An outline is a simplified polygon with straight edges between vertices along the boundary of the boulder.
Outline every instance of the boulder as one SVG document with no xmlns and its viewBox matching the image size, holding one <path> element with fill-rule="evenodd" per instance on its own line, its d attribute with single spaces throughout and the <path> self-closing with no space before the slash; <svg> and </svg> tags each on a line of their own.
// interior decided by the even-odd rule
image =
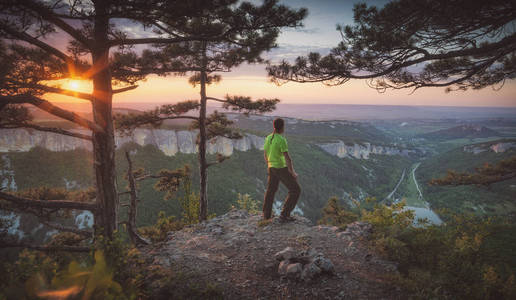
<svg viewBox="0 0 516 300">
<path fill-rule="evenodd" d="M 288 247 L 277 253 L 275 255 L 276 260 L 280 261 L 289 260 L 297 255 L 296 251 L 292 248 L 290 247 Z"/>
<path fill-rule="evenodd" d="M 301 273 L 303 272 L 303 266 L 300 264 L 302 263 L 292 263 L 294 264 L 289 264 L 286 268 L 286 276 L 290 278 L 297 278 L 301 277 Z"/>
</svg>

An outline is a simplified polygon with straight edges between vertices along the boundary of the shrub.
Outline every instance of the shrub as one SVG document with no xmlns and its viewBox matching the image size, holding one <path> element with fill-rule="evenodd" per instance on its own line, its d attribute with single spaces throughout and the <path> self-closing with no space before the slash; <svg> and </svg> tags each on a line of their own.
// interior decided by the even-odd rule
<svg viewBox="0 0 516 300">
<path fill-rule="evenodd" d="M 248 193 L 244 194 L 238 193 L 237 198 L 238 196 L 237 200 L 238 208 L 244 210 L 248 211 L 250 213 L 254 214 L 259 213 L 260 209 L 259 208 L 259 202 L 251 197 Z"/>
<path fill-rule="evenodd" d="M 138 228 L 138 231 L 144 236 L 148 238 L 153 242 L 165 241 L 167 234 L 171 231 L 176 231 L 182 229 L 186 224 L 181 220 L 176 220 L 175 216 L 169 216 L 167 217 L 164 211 L 160 211 L 158 215 L 158 219 L 155 225 Z"/>
<path fill-rule="evenodd" d="M 348 223 L 351 223 L 358 219 L 358 215 L 346 209 L 338 203 L 338 197 L 331 197 L 325 206 L 322 210 L 322 218 L 318 222 L 318 224 L 323 224 L 337 226 L 344 230 Z"/>
</svg>

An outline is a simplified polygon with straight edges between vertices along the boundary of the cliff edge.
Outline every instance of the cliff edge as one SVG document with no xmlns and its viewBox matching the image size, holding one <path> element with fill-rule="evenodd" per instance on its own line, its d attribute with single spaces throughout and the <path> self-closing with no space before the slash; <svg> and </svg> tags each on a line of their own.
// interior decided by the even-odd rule
<svg viewBox="0 0 516 300">
<path fill-rule="evenodd" d="M 177 271 L 196 274 L 196 281 L 215 283 L 223 292 L 224 299 L 394 299 L 403 298 L 400 289 L 390 283 L 388 278 L 397 272 L 395 264 L 381 259 L 367 247 L 367 239 L 372 228 L 369 224 L 361 222 L 352 223 L 343 231 L 331 226 L 315 226 L 307 219 L 296 215 L 296 221 L 281 224 L 276 217 L 270 222 L 263 222 L 260 215 L 254 215 L 241 210 L 232 210 L 226 214 L 212 219 L 206 222 L 186 227 L 179 231 L 170 232 L 166 241 L 142 248 L 142 253 L 148 262 L 173 272 Z M 160 287 L 157 282 L 154 288 L 158 299 Z"/>
</svg>

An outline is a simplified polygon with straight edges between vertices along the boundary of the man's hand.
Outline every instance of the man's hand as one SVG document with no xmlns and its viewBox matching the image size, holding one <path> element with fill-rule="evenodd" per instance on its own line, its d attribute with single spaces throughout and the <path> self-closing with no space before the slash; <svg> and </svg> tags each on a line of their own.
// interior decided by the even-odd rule
<svg viewBox="0 0 516 300">
<path fill-rule="evenodd" d="M 289 171 L 295 179 L 298 176 L 296 172 L 294 171 L 292 161 L 288 153 L 289 152 L 284 152 L 283 154 L 285 158 L 287 166 Z"/>
</svg>

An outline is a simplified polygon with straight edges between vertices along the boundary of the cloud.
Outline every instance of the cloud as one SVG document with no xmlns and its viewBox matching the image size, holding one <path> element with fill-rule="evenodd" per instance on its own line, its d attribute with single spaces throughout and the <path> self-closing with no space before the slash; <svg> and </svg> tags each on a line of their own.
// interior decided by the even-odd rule
<svg viewBox="0 0 516 300">
<path fill-rule="evenodd" d="M 282 31 L 289 32 L 299 32 L 309 34 L 317 34 L 321 32 L 321 29 L 318 27 L 315 27 L 311 28 L 287 28 Z"/>
<path fill-rule="evenodd" d="M 268 53 L 263 56 L 272 62 L 278 62 L 282 60 L 292 61 L 301 56 L 305 56 L 311 52 L 317 52 L 323 55 L 330 53 L 331 47 L 320 45 L 297 45 L 284 43 L 280 43 L 278 48 L 273 49 Z"/>
</svg>

